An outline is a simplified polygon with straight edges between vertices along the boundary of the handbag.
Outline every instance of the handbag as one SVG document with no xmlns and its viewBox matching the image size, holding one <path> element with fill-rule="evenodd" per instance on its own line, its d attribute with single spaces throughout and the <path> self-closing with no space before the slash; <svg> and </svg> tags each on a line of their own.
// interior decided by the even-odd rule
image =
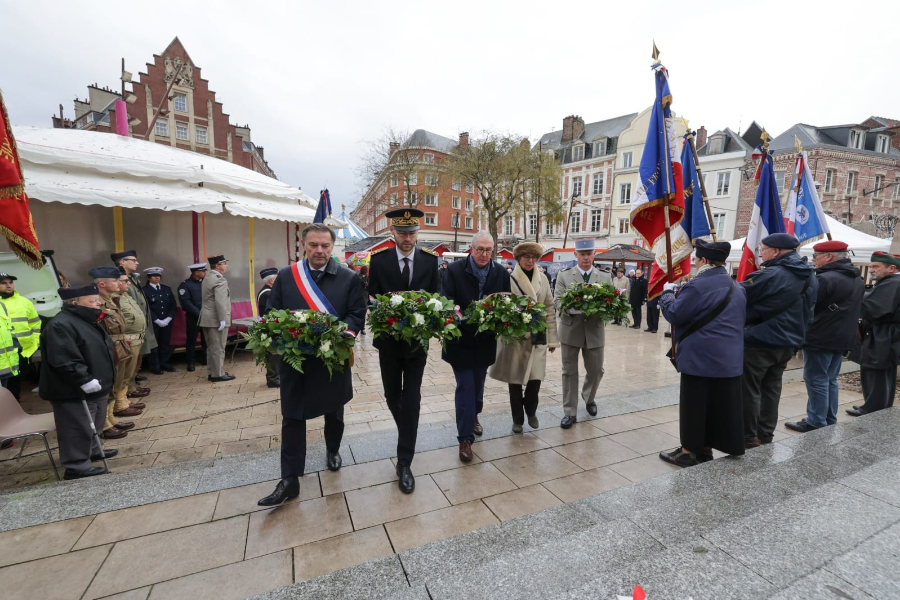
<svg viewBox="0 0 900 600">
<path fill-rule="evenodd" d="M 730 289 L 722 301 L 701 319 L 694 323 L 676 342 L 673 333 L 673 343 L 672 348 L 666 354 L 673 366 L 678 371 L 676 362 L 677 346 L 681 343 L 688 337 L 710 323 L 721 314 L 730 302 L 737 284 L 732 282 Z"/>
</svg>

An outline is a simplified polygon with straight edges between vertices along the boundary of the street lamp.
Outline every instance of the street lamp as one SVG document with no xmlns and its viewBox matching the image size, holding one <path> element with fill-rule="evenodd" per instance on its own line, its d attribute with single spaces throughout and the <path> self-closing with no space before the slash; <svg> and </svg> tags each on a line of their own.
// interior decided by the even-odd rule
<svg viewBox="0 0 900 600">
<path fill-rule="evenodd" d="M 458 231 L 460 227 L 460 212 L 458 211 L 451 217 L 451 226 L 454 230 L 454 252 L 458 252 L 458 244 L 457 239 L 458 235 Z"/>
</svg>

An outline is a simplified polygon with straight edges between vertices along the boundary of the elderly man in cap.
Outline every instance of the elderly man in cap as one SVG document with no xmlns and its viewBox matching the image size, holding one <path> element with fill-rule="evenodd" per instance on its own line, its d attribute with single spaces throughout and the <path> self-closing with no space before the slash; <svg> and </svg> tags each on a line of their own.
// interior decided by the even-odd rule
<svg viewBox="0 0 900 600">
<path fill-rule="evenodd" d="M 140 350 L 142 357 L 149 355 L 157 345 L 153 332 L 151 316 L 147 299 L 143 291 L 137 271 L 139 264 L 135 250 L 129 250 L 123 252 L 110 254 L 112 261 L 118 267 L 127 275 L 131 284 L 128 289 L 128 294 L 135 302 L 143 314 L 146 324 L 146 334 Z M 134 384 L 130 383 L 129 388 L 133 391 Z"/>
<path fill-rule="evenodd" d="M 277 278 L 278 272 L 277 268 L 271 267 L 260 270 L 260 276 L 264 284 L 257 296 L 257 315 L 262 316 L 269 310 L 268 301 L 273 285 Z M 276 388 L 280 387 L 280 355 L 276 353 L 269 353 L 266 368 L 266 377 L 267 387 L 272 388 Z"/>
<path fill-rule="evenodd" d="M 101 301 L 97 285 L 58 289 L 59 294 L 63 301 L 62 309 L 43 330 L 41 338 L 42 362 L 39 391 L 41 398 L 51 402 L 56 426 L 61 465 L 65 468 L 64 479 L 74 479 L 98 475 L 105 472 L 104 467 L 92 466 L 91 462 L 114 456 L 118 451 L 108 449 L 103 453 L 97 437 L 92 436 L 92 429 L 84 409 L 85 400 L 96 431 L 100 430 L 105 422 L 107 401 L 115 379 L 115 353 L 112 341 L 99 322 L 106 317 L 101 310 Z"/>
<path fill-rule="evenodd" d="M 39 347 L 41 320 L 31 300 L 18 293 L 15 288 L 16 277 L 10 274 L 0 272 L 0 301 L 6 309 L 9 317 L 13 332 L 13 336 L 20 346 L 18 350 L 20 373 L 7 380 L 7 388 L 20 400 L 21 380 L 27 372 L 23 373 L 29 359 Z"/>
<path fill-rule="evenodd" d="M 185 350 L 188 372 L 195 372 L 195 360 L 197 339 L 199 334 L 201 342 L 201 354 L 198 362 L 206 366 L 207 345 L 205 335 L 199 324 L 202 302 L 202 283 L 207 274 L 207 263 L 198 263 L 187 266 L 191 273 L 190 277 L 184 280 L 178 287 L 178 293 L 181 307 L 185 314 L 186 343 Z"/>
<path fill-rule="evenodd" d="M 623 267 L 618 267 L 616 270 L 616 274 L 611 280 L 613 287 L 620 291 L 620 293 L 625 295 L 625 297 L 629 297 L 631 279 L 625 276 L 625 272 Z M 614 319 L 613 324 L 622 326 L 622 319 Z"/>
<path fill-rule="evenodd" d="M 161 375 L 163 371 L 170 372 L 175 372 L 174 368 L 170 365 L 171 349 L 170 343 L 172 330 L 172 321 L 175 315 L 176 304 L 174 294 L 169 286 L 161 284 L 163 269 L 159 267 L 152 267 L 143 270 L 148 283 L 142 289 L 147 301 L 153 324 L 154 337 L 157 342 L 157 347 L 152 350 L 149 356 L 150 372 L 156 375 Z"/>
<path fill-rule="evenodd" d="M 859 356 L 851 357 L 859 363 L 864 404 L 848 409 L 847 413 L 853 416 L 859 416 L 894 406 L 897 372 L 897 366 L 900 362 L 900 276 L 900 257 L 882 252 L 875 252 L 871 258 L 870 269 L 875 285 L 862 301 L 860 312 L 862 341 L 859 350 Z"/>
<path fill-rule="evenodd" d="M 381 334 L 372 341 L 379 352 L 379 362 L 386 403 L 398 428 L 397 462 L 398 485 L 403 493 L 412 493 L 415 483 L 411 469 L 416 443 L 421 401 L 421 385 L 427 360 L 427 349 Z M 417 247 L 417 235 L 424 213 L 418 209 L 405 208 L 387 212 L 384 216 L 391 220 L 390 228 L 395 242 L 394 248 L 387 248 L 371 253 L 368 292 L 373 297 L 393 292 L 413 290 L 438 293 L 440 285 L 437 255 L 432 251 Z"/>
<path fill-rule="evenodd" d="M 713 459 L 712 449 L 733 455 L 745 454 L 741 396 L 741 383 L 743 368 L 743 330 L 746 308 L 746 293 L 742 287 L 734 283 L 724 266 L 731 248 L 729 242 L 706 242 L 701 239 L 696 241 L 693 263 L 695 278 L 675 293 L 676 284 L 666 283 L 659 304 L 663 313 L 672 326 L 675 343 L 674 358 L 681 377 L 679 413 L 681 446 L 672 451 L 659 453 L 662 460 L 686 468 Z"/>
<path fill-rule="evenodd" d="M 758 252 L 762 269 L 748 275 L 742 283 L 747 295 L 746 327 L 744 333 L 744 354 L 742 388 L 744 415 L 745 447 L 750 448 L 772 442 L 778 418 L 778 411 L 782 387 L 782 377 L 787 364 L 795 351 L 803 346 L 807 331 L 813 321 L 818 285 L 813 267 L 795 251 L 799 244 L 798 239 L 790 234 L 776 233 L 762 239 Z"/>
<path fill-rule="evenodd" d="M 598 283 L 612 283 L 610 275 L 593 267 L 595 240 L 589 239 L 576 241 L 577 265 L 559 273 L 554 292 L 554 301 L 558 315 L 557 322 L 558 337 L 561 347 L 563 399 L 564 415 L 561 421 L 561 428 L 568 429 L 576 422 L 579 397 L 584 401 L 587 412 L 593 417 L 598 413 L 595 399 L 604 370 L 605 323 L 596 315 L 586 318 L 578 309 L 570 309 L 565 313 L 560 312 L 560 303 L 567 290 L 577 283 L 593 284 Z M 580 353 L 586 369 L 586 377 L 579 393 L 579 382 L 578 361 Z"/>
<path fill-rule="evenodd" d="M 121 362 L 117 369 L 121 369 L 124 373 L 122 378 L 117 377 L 112 396 L 115 404 L 114 416 L 128 416 L 129 408 L 143 409 L 147 406 L 140 399 L 150 395 L 150 389 L 134 385 L 140 365 L 142 346 L 146 339 L 147 329 L 146 319 L 138 304 L 129 293 L 133 280 L 125 272 L 123 268 L 119 266 L 119 288 L 118 299 L 125 324 L 124 338 L 127 342 L 129 354 L 126 359 Z M 130 402 L 134 398 L 137 402 Z"/>
<path fill-rule="evenodd" d="M 226 382 L 236 378 L 224 371 L 225 350 L 231 318 L 231 308 L 230 289 L 224 275 L 229 267 L 224 255 L 215 255 L 207 258 L 212 269 L 202 281 L 202 301 L 199 325 L 203 328 L 208 346 L 207 355 L 207 361 L 209 373 L 208 380 L 212 382 Z"/>
<path fill-rule="evenodd" d="M 813 262 L 816 268 L 818 287 L 813 323 L 809 329 L 803 346 L 804 378 L 808 394 L 807 417 L 797 422 L 787 422 L 784 426 L 794 431 L 805 432 L 836 423 L 839 392 L 837 379 L 844 354 L 855 346 L 857 339 L 859 313 L 865 289 L 859 270 L 853 266 L 848 256 L 848 244 L 835 240 L 821 242 L 813 246 Z"/>
</svg>

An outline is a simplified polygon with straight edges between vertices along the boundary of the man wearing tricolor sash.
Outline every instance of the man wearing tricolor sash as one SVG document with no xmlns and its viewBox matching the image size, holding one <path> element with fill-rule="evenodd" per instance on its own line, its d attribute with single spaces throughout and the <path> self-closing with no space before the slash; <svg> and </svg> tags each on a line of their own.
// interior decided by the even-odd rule
<svg viewBox="0 0 900 600">
<path fill-rule="evenodd" d="M 343 415 L 345 406 L 353 397 L 351 369 L 349 363 L 331 375 L 319 359 L 309 355 L 305 360 L 302 374 L 283 361 L 280 366 L 282 426 L 281 459 L 281 480 L 272 494 L 258 501 L 260 506 L 274 506 L 299 495 L 299 478 L 304 475 L 306 454 L 306 420 L 325 415 L 324 431 L 328 468 L 334 472 L 341 467 L 340 445 L 344 428 Z M 348 325 L 347 335 L 356 335 L 364 326 L 367 307 L 365 290 L 354 272 L 341 266 L 331 259 L 336 234 L 324 224 L 314 223 L 303 229 L 302 238 L 306 259 L 280 270 L 269 296 L 268 309 L 301 310 L 311 309 L 332 314 Z"/>
</svg>

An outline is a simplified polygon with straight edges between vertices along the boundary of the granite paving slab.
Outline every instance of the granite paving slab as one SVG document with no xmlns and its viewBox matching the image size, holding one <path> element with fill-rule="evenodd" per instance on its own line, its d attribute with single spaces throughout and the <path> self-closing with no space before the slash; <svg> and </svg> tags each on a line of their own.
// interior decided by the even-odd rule
<svg viewBox="0 0 900 600">
<path fill-rule="evenodd" d="M 794 582 L 786 588 L 779 591 L 767 600 L 808 600 L 812 599 L 831 600 L 876 600 L 875 598 L 832 573 L 824 569 L 820 569 Z"/>
<path fill-rule="evenodd" d="M 889 504 L 900 507 L 900 459 L 888 459 L 880 462 L 870 467 L 863 469 L 845 478 L 839 480 L 840 483 Z"/>
<path fill-rule="evenodd" d="M 876 598 L 900 598 L 900 578 L 897 573 L 898 564 L 900 564 L 900 524 L 895 524 L 861 543 L 856 547 L 830 562 L 826 567 L 828 571 L 838 576 Z"/>
</svg>

